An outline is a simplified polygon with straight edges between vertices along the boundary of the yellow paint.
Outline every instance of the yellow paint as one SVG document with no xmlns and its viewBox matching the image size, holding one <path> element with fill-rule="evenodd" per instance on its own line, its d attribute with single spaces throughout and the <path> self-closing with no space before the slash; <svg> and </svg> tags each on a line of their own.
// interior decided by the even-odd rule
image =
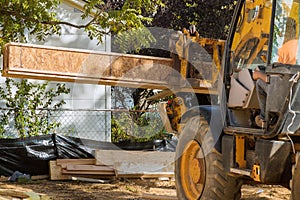
<svg viewBox="0 0 300 200">
<path fill-rule="evenodd" d="M 237 163 L 239 168 L 246 168 L 245 151 L 245 137 L 243 136 L 236 136 L 236 163 Z"/>
<path fill-rule="evenodd" d="M 290 18 L 291 17 L 296 20 L 296 24 L 299 24 L 299 15 L 298 17 L 299 13 L 299 3 L 297 2 L 293 2 L 292 10 L 291 14 Z M 297 35 L 296 38 L 298 38 L 299 32 L 299 26 L 296 26 Z"/>
<path fill-rule="evenodd" d="M 200 196 L 204 188 L 205 176 L 205 171 L 204 156 L 202 150 L 200 146 L 197 142 L 192 140 L 186 144 L 185 149 L 182 154 L 180 164 L 180 172 L 181 185 L 183 189 L 184 193 L 188 200 L 189 199 L 199 199 Z"/>
<path fill-rule="evenodd" d="M 176 42 L 176 51 L 181 62 L 180 71 L 181 76 L 185 79 L 188 75 L 189 53 L 189 48 L 191 43 L 196 43 L 203 47 L 207 47 L 207 46 L 211 47 L 212 51 L 211 54 L 213 62 L 212 63 L 211 67 L 212 75 L 212 79 L 210 80 L 201 80 L 203 83 L 203 81 L 207 83 L 207 85 L 214 85 L 214 84 L 217 80 L 219 73 L 221 69 L 221 65 L 222 55 L 219 53 L 223 53 L 225 44 L 224 40 L 213 39 L 200 37 L 198 33 L 196 31 L 196 34 L 192 36 L 190 34 L 185 28 L 182 35 L 178 38 L 180 39 Z M 195 77 L 191 77 L 189 78 L 193 78 Z M 201 69 L 201 66 L 197 66 L 200 67 Z"/>
<path fill-rule="evenodd" d="M 242 10 L 240 15 L 237 29 L 235 33 L 232 48 L 234 55 L 237 55 L 244 60 L 248 60 L 246 64 L 251 64 L 261 50 L 266 50 L 266 42 L 268 38 L 270 26 L 272 9 L 272 4 L 270 0 L 258 0 L 254 1 L 250 0 L 247 0 Z M 253 46 L 247 42 L 254 38 L 258 39 L 258 43 Z M 256 51 L 251 53 L 249 52 L 257 45 Z M 248 47 L 249 51 L 245 51 L 245 47 Z M 242 56 L 238 54 L 242 52 Z"/>
<path fill-rule="evenodd" d="M 187 108 L 184 102 L 184 99 L 180 97 L 177 97 L 168 101 L 170 102 L 169 104 L 166 108 L 167 113 L 169 117 L 170 122 L 173 130 L 176 132 L 180 133 L 182 128 L 182 124 L 180 124 L 180 121 L 182 116 L 187 110 Z"/>
<path fill-rule="evenodd" d="M 261 182 L 261 176 L 260 178 L 261 173 L 259 172 L 261 172 L 260 167 L 260 165 L 256 164 L 254 164 L 252 170 L 251 177 L 254 181 Z"/>
</svg>

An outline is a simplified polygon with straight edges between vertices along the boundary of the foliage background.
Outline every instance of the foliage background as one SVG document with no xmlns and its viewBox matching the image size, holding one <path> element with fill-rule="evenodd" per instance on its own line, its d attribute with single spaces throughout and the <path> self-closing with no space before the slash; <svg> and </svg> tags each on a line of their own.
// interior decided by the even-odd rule
<svg viewBox="0 0 300 200">
<path fill-rule="evenodd" d="M 2 48 L 6 42 L 26 42 L 26 33 L 36 36 L 38 40 L 44 40 L 46 36 L 53 34 L 60 34 L 61 26 L 64 25 L 85 30 L 91 38 L 97 38 L 100 43 L 104 34 L 117 34 L 128 30 L 132 30 L 144 27 L 144 23 L 151 20 L 151 18 L 142 14 L 156 12 L 157 8 L 162 5 L 161 0 L 95 0 L 84 1 L 84 5 L 82 9 L 82 19 L 86 19 L 89 15 L 93 18 L 85 24 L 73 24 L 67 21 L 58 20 L 56 11 L 61 2 L 60 0 L 2 0 L 0 3 L 0 44 Z"/>
<path fill-rule="evenodd" d="M 231 19 L 233 14 L 236 1 L 232 0 L 226 0 L 208 1 L 198 0 L 194 1 L 188 0 L 163 0 L 163 6 L 158 7 L 156 13 L 152 15 L 153 19 L 151 23 L 147 22 L 145 25 L 149 29 L 140 29 L 140 32 L 149 31 L 151 35 L 145 45 L 144 37 L 132 37 L 132 35 L 139 35 L 139 32 L 131 31 L 120 34 L 113 37 L 113 51 L 155 56 L 162 57 L 170 57 L 169 46 L 169 39 L 171 34 L 175 31 L 180 31 L 184 28 L 189 28 L 190 25 L 195 25 L 197 30 L 202 37 L 222 39 L 226 39 L 229 30 Z M 147 101 L 146 99 L 154 94 L 153 90 L 142 89 L 116 88 L 112 91 L 114 94 L 116 99 L 123 107 L 127 107 L 124 104 L 126 97 L 131 97 L 133 102 L 131 109 L 134 110 L 139 110 L 148 109 L 153 102 Z M 115 120 L 113 123 L 113 132 L 122 135 L 124 139 L 130 137 L 124 133 L 124 132 Z M 143 113 L 135 115 L 135 120 L 143 117 Z"/>
<path fill-rule="evenodd" d="M 13 133 L 9 132 L 9 126 L 14 126 L 17 132 L 17 138 L 18 137 L 25 137 L 41 135 L 52 133 L 55 128 L 59 126 L 59 124 L 55 122 L 49 122 L 48 116 L 50 109 L 60 109 L 65 102 L 64 100 L 55 101 L 55 98 L 62 94 L 66 94 L 70 92 L 70 88 L 66 88 L 64 84 L 57 84 L 55 88 L 51 88 L 47 87 L 48 83 L 47 82 L 41 83 L 36 83 L 30 82 L 25 79 L 19 81 L 7 78 L 5 82 L 5 87 L 0 87 L 0 96 L 1 100 L 5 105 L 7 112 L 1 113 L 0 120 L 0 138 L 16 137 Z"/>
<path fill-rule="evenodd" d="M 188 28 L 191 24 L 195 25 L 200 35 L 204 37 L 226 39 L 236 0 L 219 0 L 211 1 L 197 0 L 193 1 L 189 0 L 102 0 L 94 0 L 84 1 L 85 4 L 83 8 L 82 18 L 85 19 L 89 16 L 93 17 L 87 24 L 73 24 L 66 21 L 58 20 L 56 10 L 61 2 L 60 0 L 2 0 L 0 3 L 0 46 L 2 47 L 9 42 L 26 42 L 26 33 L 36 36 L 38 40 L 44 40 L 46 36 L 53 34 L 60 34 L 61 26 L 68 26 L 83 29 L 87 32 L 90 38 L 97 38 L 100 43 L 104 34 L 111 34 L 115 45 L 111 49 L 117 52 L 136 53 L 146 55 L 169 57 L 168 46 L 168 42 L 170 35 L 174 30 L 179 31 L 184 28 Z M 124 89 L 124 92 L 120 95 L 120 102 L 126 96 L 132 96 L 133 100 L 133 105 L 128 109 L 135 110 L 141 110 L 148 109 L 152 102 L 145 101 L 147 97 L 151 96 L 154 92 L 151 90 L 135 89 L 137 90 Z M 135 115 L 131 115 L 138 124 L 142 125 L 146 118 L 142 113 Z M 145 27 L 157 27 L 164 28 L 165 32 L 153 31 Z M 20 88 L 21 91 L 25 91 L 25 88 Z"/>
</svg>

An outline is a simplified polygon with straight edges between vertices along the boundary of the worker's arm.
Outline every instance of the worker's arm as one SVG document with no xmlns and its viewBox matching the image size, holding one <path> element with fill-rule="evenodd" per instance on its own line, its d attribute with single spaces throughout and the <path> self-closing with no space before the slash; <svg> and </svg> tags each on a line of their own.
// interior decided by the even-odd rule
<svg viewBox="0 0 300 200">
<path fill-rule="evenodd" d="M 262 71 L 254 70 L 252 76 L 254 80 L 258 80 L 259 79 L 263 80 L 264 82 L 268 82 L 268 76 L 264 73 L 260 72 Z"/>
</svg>

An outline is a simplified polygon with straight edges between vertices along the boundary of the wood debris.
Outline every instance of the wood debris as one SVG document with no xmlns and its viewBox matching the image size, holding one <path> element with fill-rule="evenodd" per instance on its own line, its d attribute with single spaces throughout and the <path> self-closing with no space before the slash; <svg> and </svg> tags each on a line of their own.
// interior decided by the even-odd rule
<svg viewBox="0 0 300 200">
<path fill-rule="evenodd" d="M 174 175 L 174 166 L 175 152 L 144 151 L 135 151 L 113 150 L 95 150 L 96 165 L 100 164 L 99 165 L 103 164 L 113 166 L 116 172 L 116 177 L 137 178 L 160 178 L 165 177 L 172 178 Z"/>
<path fill-rule="evenodd" d="M 114 177 L 115 175 L 115 171 L 112 166 L 98 165 L 96 165 L 96 160 L 94 159 L 58 159 L 54 161 L 50 161 L 49 165 L 50 167 L 50 179 L 53 180 L 72 180 L 72 177 L 79 176 L 84 176 L 87 178 L 98 178 L 103 177 L 105 178 L 110 177 Z"/>
<path fill-rule="evenodd" d="M 4 184 L 0 184 L 0 200 L 34 200 L 50 200 L 50 199 L 47 195 L 43 194 L 36 193 L 29 189 L 18 188 L 13 186 Z"/>
<path fill-rule="evenodd" d="M 139 151 L 109 150 L 95 150 L 95 159 L 58 159 L 54 161 L 50 161 L 50 180 L 71 180 L 75 177 L 96 179 L 107 178 L 113 179 L 118 178 L 174 178 L 174 152 L 167 152 L 147 151 L 145 152 Z"/>
</svg>

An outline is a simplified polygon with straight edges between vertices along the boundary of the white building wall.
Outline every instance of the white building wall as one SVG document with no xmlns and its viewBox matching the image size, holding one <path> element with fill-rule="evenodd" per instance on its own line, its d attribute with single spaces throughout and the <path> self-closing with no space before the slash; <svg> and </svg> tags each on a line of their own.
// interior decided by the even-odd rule
<svg viewBox="0 0 300 200">
<path fill-rule="evenodd" d="M 110 112 L 98 111 L 94 111 L 99 109 L 104 110 L 111 108 L 111 87 L 109 86 L 86 84 L 81 84 L 76 82 L 74 83 L 66 83 L 66 86 L 71 89 L 70 94 L 62 96 L 66 103 L 63 107 L 65 109 L 71 109 L 62 113 L 60 113 L 58 118 L 62 125 L 57 131 L 57 133 L 83 138 L 101 141 L 110 141 L 111 135 L 111 117 Z M 97 40 L 91 40 L 83 30 L 67 27 L 63 27 L 62 30 L 61 35 L 54 35 L 49 37 L 44 41 L 39 41 L 32 36 L 28 37 L 28 43 L 39 44 L 48 46 L 65 47 L 70 48 L 85 49 L 97 51 L 103 51 L 110 52 L 111 41 L 109 36 L 103 37 L 103 43 L 99 45 Z M 66 4 L 62 4 L 58 10 L 59 18 L 65 21 L 78 24 L 85 24 L 89 19 L 82 21 L 81 16 L 82 12 Z M 6 78 L 1 77 L 0 81 L 2 85 Z M 50 87 L 54 86 L 56 82 L 50 82 Z M 75 112 L 71 110 L 82 110 Z"/>
</svg>

